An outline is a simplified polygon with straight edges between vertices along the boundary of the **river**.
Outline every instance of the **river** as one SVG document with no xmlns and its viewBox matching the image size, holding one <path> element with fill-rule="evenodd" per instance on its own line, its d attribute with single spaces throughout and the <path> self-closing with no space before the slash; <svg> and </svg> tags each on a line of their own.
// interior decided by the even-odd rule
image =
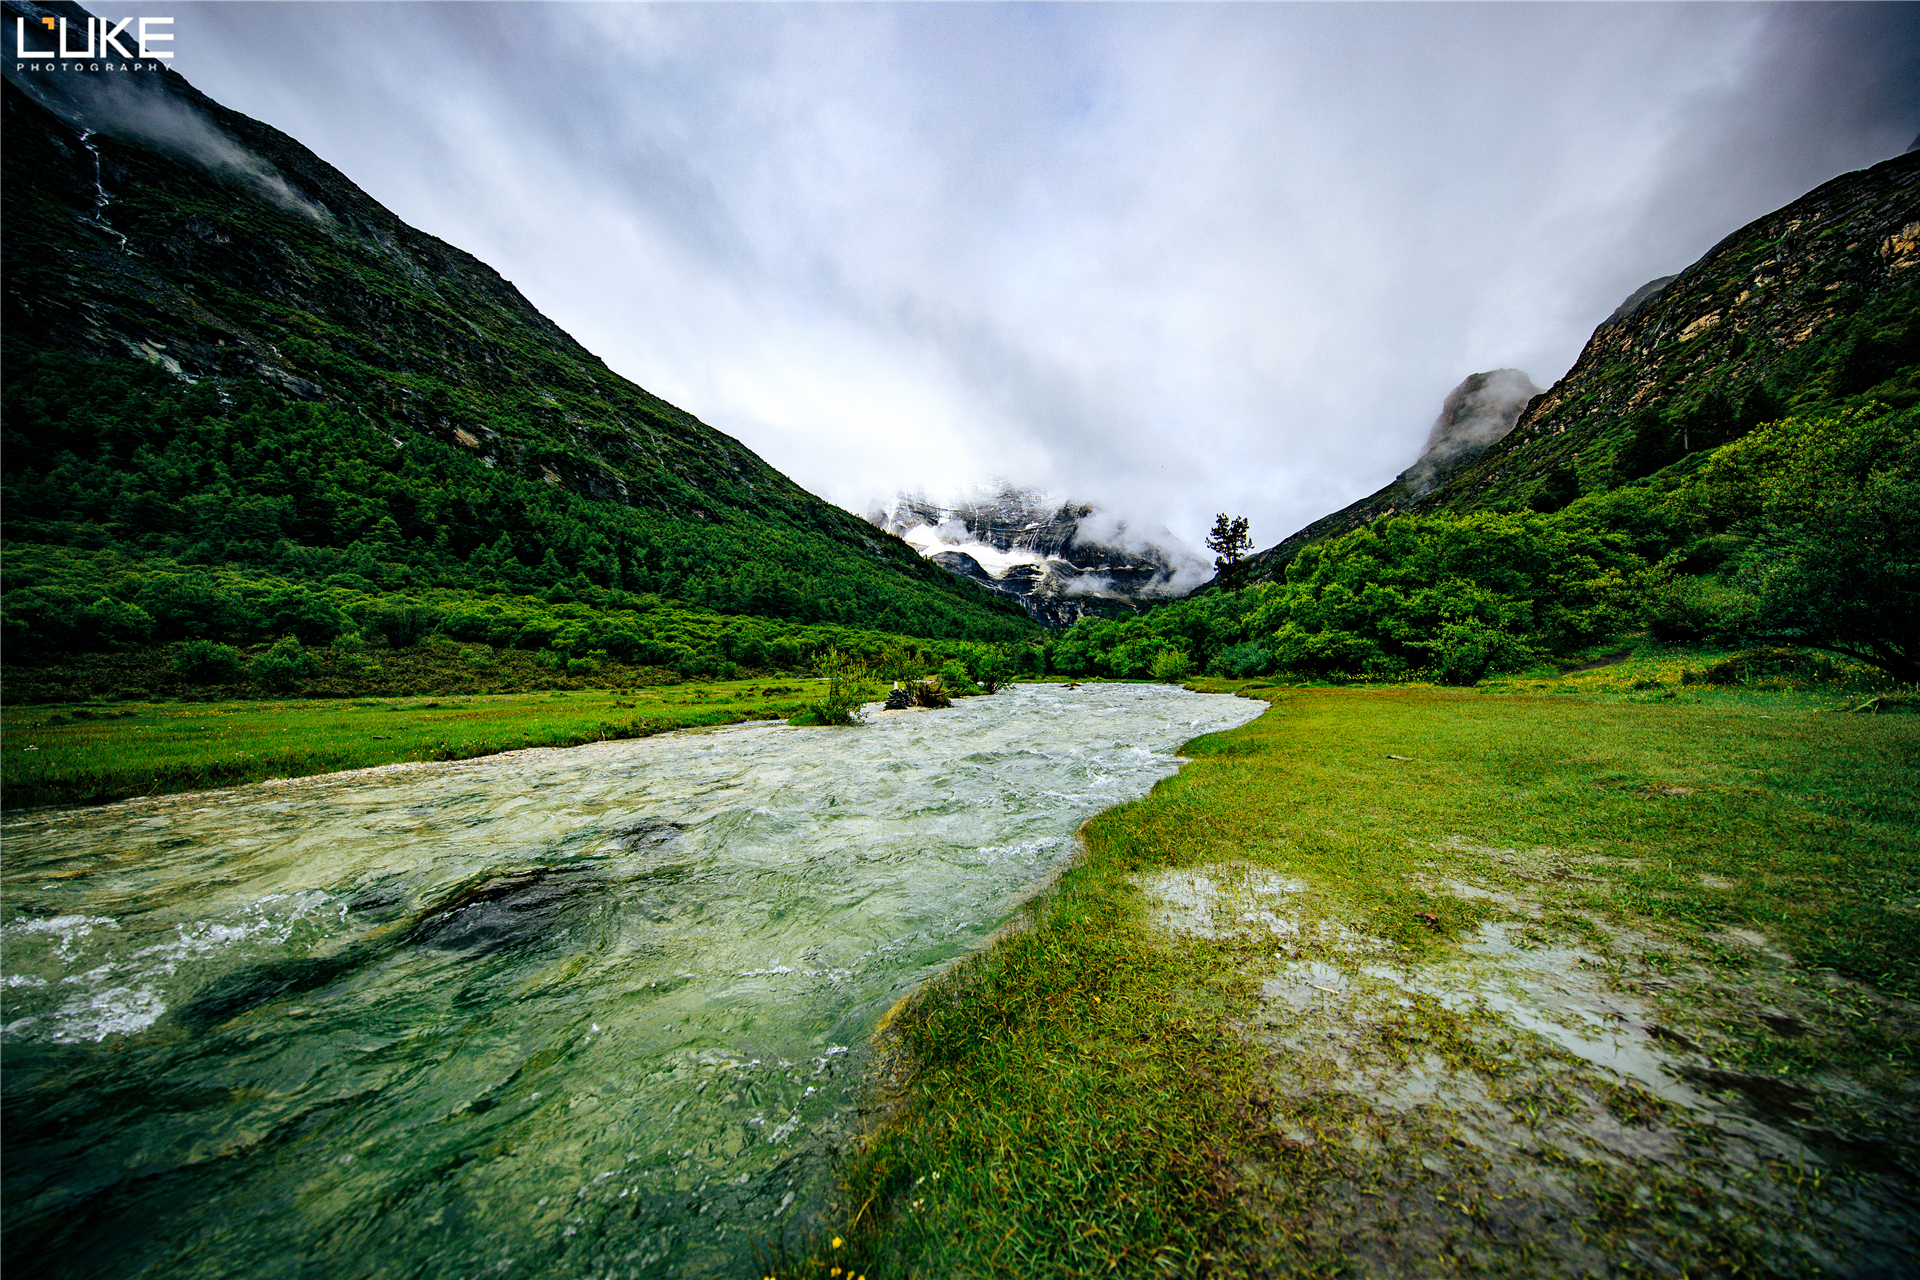
<svg viewBox="0 0 1920 1280">
<path fill-rule="evenodd" d="M 1182 741 L 1251 720 L 1264 704 L 1152 685 L 1022 686 L 932 712 L 881 713 L 851 730 L 753 725 L 446 764 L 409 765 L 20 817 L 1 828 L 6 1271 L 18 1277 L 677 1276 L 745 1274 L 770 1241 L 799 1242 L 826 1204 L 833 1151 L 853 1133 L 866 1038 L 892 1002 L 989 937 L 1027 893 L 1070 855 L 1079 824 L 1173 772 Z"/>
</svg>

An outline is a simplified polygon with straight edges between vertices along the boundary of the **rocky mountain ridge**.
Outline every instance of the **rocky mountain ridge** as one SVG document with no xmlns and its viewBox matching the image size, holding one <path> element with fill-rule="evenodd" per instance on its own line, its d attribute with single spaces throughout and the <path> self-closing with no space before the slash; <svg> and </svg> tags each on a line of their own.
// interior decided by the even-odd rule
<svg viewBox="0 0 1920 1280">
<path fill-rule="evenodd" d="M 1164 530 L 1156 538 L 1136 538 L 1125 525 L 1084 502 L 1054 500 L 1035 490 L 1006 486 L 994 493 L 948 505 L 905 494 L 868 514 L 869 523 L 906 541 L 935 565 L 1018 600 L 1034 619 L 1060 627 L 1116 603 L 1129 604 L 1177 596 L 1204 574 L 1204 565 Z"/>
<path fill-rule="evenodd" d="M 1246 583 L 1273 579 L 1302 546 L 1338 535 L 1385 516 L 1409 509 L 1462 473 L 1512 430 L 1526 405 L 1541 393 L 1526 374 L 1514 368 L 1471 374 L 1448 394 L 1420 454 L 1412 465 L 1379 490 L 1301 529 L 1276 545 L 1247 558 L 1243 572 Z"/>
</svg>

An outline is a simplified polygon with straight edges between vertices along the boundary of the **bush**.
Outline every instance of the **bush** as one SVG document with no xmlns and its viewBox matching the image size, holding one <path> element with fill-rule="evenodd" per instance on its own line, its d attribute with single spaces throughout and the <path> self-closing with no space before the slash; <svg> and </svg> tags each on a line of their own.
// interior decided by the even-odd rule
<svg viewBox="0 0 1920 1280">
<path fill-rule="evenodd" d="M 378 636 L 395 649 L 411 647 L 427 637 L 441 621 L 441 613 L 429 606 L 403 597 L 396 600 L 383 600 L 360 609 L 357 618 L 361 630 L 369 639 Z"/>
<path fill-rule="evenodd" d="M 674 665 L 682 679 L 731 679 L 738 675 L 738 666 L 711 653 L 683 655 Z"/>
<path fill-rule="evenodd" d="M 132 601 L 153 620 L 153 636 L 160 640 L 210 640 L 215 638 L 244 639 L 252 632 L 253 618 L 242 602 L 199 575 L 163 573 L 147 579 Z"/>
<path fill-rule="evenodd" d="M 1725 686 L 1798 677 L 1802 679 L 1833 679 L 1840 673 L 1831 660 L 1790 646 L 1777 646 L 1743 651 L 1711 665 L 1702 672 L 1683 671 L 1682 684 L 1702 683 Z"/>
<path fill-rule="evenodd" d="M 333 602 L 297 587 L 270 593 L 259 603 L 258 610 L 262 622 L 270 634 L 292 635 L 306 645 L 326 645 L 345 632 L 352 630 L 354 624 Z"/>
<path fill-rule="evenodd" d="M 1257 609 L 1250 629 L 1273 625 L 1273 655 L 1282 666 L 1313 672 L 1383 676 L 1430 668 L 1451 683 L 1471 683 L 1490 671 L 1520 665 L 1537 652 L 1558 653 L 1575 650 L 1619 628 L 1641 566 L 1614 535 L 1592 533 L 1548 515 L 1477 513 L 1465 516 L 1393 516 L 1328 542 L 1308 546 L 1287 566 L 1285 587 Z"/>
<path fill-rule="evenodd" d="M 1152 659 L 1150 671 L 1153 678 L 1158 681 L 1172 683 L 1186 679 L 1192 672 L 1192 665 L 1186 656 L 1179 651 L 1171 648 L 1162 648 Z"/>
<path fill-rule="evenodd" d="M 975 680 L 990 694 L 997 692 L 999 686 L 1011 678 L 1014 669 L 1012 661 L 999 649 L 990 649 L 978 657 L 971 669 Z"/>
<path fill-rule="evenodd" d="M 279 691 L 289 690 L 302 680 L 309 678 L 317 672 L 318 664 L 314 656 L 306 651 L 296 637 L 288 635 L 278 640 L 267 652 L 255 658 L 248 669 L 249 676 L 264 688 Z"/>
<path fill-rule="evenodd" d="M 79 612 L 77 623 L 85 638 L 90 638 L 95 645 L 120 646 L 145 644 L 151 637 L 154 629 L 153 619 L 143 610 L 132 604 L 104 596 Z"/>
<path fill-rule="evenodd" d="M 192 640 L 181 645 L 175 657 L 175 669 L 182 676 L 197 683 L 225 683 L 239 680 L 244 668 L 243 657 L 239 650 L 233 646 L 205 640 Z"/>
<path fill-rule="evenodd" d="M 1755 534 L 1751 549 L 1741 559 L 1736 580 L 1756 597 L 1754 634 L 1844 654 L 1874 665 L 1899 681 L 1920 681 L 1920 406 L 1892 410 L 1872 404 L 1825 415 L 1772 423 L 1718 452 L 1699 475 L 1697 500 Z"/>
<path fill-rule="evenodd" d="M 1274 668 L 1273 654 L 1256 642 L 1248 641 L 1224 649 L 1215 657 L 1209 668 L 1211 673 L 1233 679 L 1245 679 L 1270 674 Z"/>
<path fill-rule="evenodd" d="M 1652 634 L 1659 640 L 1688 643 L 1735 640 L 1751 632 L 1759 602 L 1750 594 L 1739 590 L 1717 579 L 1682 576 L 1659 583 L 1648 591 L 1643 615 Z"/>
<path fill-rule="evenodd" d="M 864 717 L 862 706 L 870 692 L 867 668 L 855 658 L 831 647 L 816 658 L 816 672 L 828 682 L 823 701 L 809 703 L 807 715 L 794 721 L 823 725 L 850 725 L 862 723 Z"/>
<path fill-rule="evenodd" d="M 1456 686 L 1472 686 L 1490 672 L 1515 669 L 1525 665 L 1533 656 L 1532 652 L 1514 636 L 1475 620 L 1445 624 L 1432 648 L 1434 674 L 1439 683 Z"/>
<path fill-rule="evenodd" d="M 967 666 L 961 659 L 948 659 L 939 669 L 938 680 L 944 691 L 951 697 L 971 696 L 980 693 L 981 689 L 976 685 Z"/>
</svg>

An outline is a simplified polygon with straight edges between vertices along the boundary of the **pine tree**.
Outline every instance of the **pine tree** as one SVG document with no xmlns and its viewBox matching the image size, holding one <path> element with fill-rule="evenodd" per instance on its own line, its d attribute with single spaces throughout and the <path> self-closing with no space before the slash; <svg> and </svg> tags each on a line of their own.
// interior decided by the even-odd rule
<svg viewBox="0 0 1920 1280">
<path fill-rule="evenodd" d="M 1207 547 L 1217 553 L 1215 567 L 1220 576 L 1222 585 L 1230 589 L 1234 588 L 1241 557 L 1254 546 L 1249 533 L 1249 521 L 1245 516 L 1229 518 L 1225 513 L 1219 513 L 1212 530 L 1206 540 Z"/>
</svg>

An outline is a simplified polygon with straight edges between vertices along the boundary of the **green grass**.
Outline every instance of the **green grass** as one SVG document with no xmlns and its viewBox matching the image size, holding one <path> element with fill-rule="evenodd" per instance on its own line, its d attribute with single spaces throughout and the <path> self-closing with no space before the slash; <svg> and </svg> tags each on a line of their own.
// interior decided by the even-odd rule
<svg viewBox="0 0 1920 1280">
<path fill-rule="evenodd" d="M 1557 1274 L 1562 1268 L 1678 1274 L 1812 1274 L 1845 1251 L 1862 1214 L 1891 1232 L 1887 1197 L 1914 1194 L 1911 1108 L 1920 984 L 1920 717 L 1834 714 L 1830 694 L 1693 689 L 1685 701 L 1627 701 L 1637 673 L 1601 668 L 1517 697 L 1427 688 L 1260 690 L 1276 706 L 1255 724 L 1189 744 L 1190 764 L 1147 797 L 1088 823 L 1085 856 L 1025 913 L 1024 925 L 909 1001 L 880 1036 L 880 1117 L 847 1168 L 837 1236 L 775 1259 L 780 1274 L 809 1277 L 1160 1274 Z M 1594 1069 L 1484 1001 L 1440 1000 L 1418 984 L 1456 971 L 1464 941 L 1484 923 L 1504 924 L 1524 948 L 1579 947 L 1592 982 L 1658 1016 L 1662 1033 L 1693 1046 L 1698 1085 L 1791 1099 L 1773 1121 L 1836 1156 L 1819 1166 L 1731 1157 L 1723 1134 L 1625 1078 Z M 1282 943 L 1257 928 L 1170 941 L 1147 923 L 1140 879 L 1173 868 L 1224 868 L 1302 882 L 1288 903 L 1301 930 Z M 1291 1013 L 1262 1002 L 1262 981 L 1315 962 L 1353 994 L 1338 1013 Z M 1394 1107 L 1380 1097 L 1417 1072 L 1437 1073 L 1482 1102 Z M 1665 1159 L 1608 1159 L 1594 1127 L 1657 1133 Z M 1778 951 L 1754 950 L 1730 930 L 1747 930 Z"/>
<path fill-rule="evenodd" d="M 183 791 L 406 761 L 462 759 L 527 747 L 565 747 L 600 740 L 790 716 L 801 712 L 819 682 L 797 676 L 790 679 L 506 694 L 333 700 L 245 700 L 202 703 L 93 702 L 47 706 L 9 706 L 0 712 L 0 758 L 6 808 L 91 802 L 128 796 Z"/>
<path fill-rule="evenodd" d="M 1843 714 L 1859 701 L 1846 682 L 1780 680 L 1774 690 L 1681 682 L 1717 655 L 1642 646 L 1620 663 L 1583 672 L 1533 671 L 1481 689 L 1240 686 L 1275 706 L 1255 724 L 1188 744 L 1189 765 L 1147 797 L 1090 821 L 1085 855 L 998 942 L 904 1004 L 877 1039 L 877 1112 L 868 1140 L 847 1162 L 838 1231 L 772 1261 L 790 1276 L 1197 1274 L 1556 1274 L 1579 1249 L 1598 1268 L 1689 1273 L 1710 1253 L 1717 1274 L 1814 1274 L 1847 1213 L 1882 1218 L 1889 1168 L 1920 1163 L 1908 1112 L 1920 1035 L 1920 716 Z M 797 680 L 433 697 L 14 706 L 0 713 L 8 807 L 203 787 L 408 760 L 447 759 L 801 713 L 819 686 Z M 1471 938 L 1488 926 L 1547 956 L 1577 946 L 1588 981 L 1651 1012 L 1708 1089 L 1785 1090 L 1786 1119 L 1828 1162 L 1739 1164 L 1714 1130 L 1633 1081 L 1596 1070 L 1484 1001 L 1442 998 Z M 1288 938 L 1245 927 L 1174 939 L 1150 922 L 1142 881 L 1180 867 L 1249 885 L 1263 876 L 1295 881 Z M 1338 1008 L 1278 1013 L 1265 991 L 1304 963 L 1349 994 Z M 1666 1143 L 1667 1159 L 1633 1164 L 1591 1157 L 1594 1117 Z M 1381 1101 L 1422 1073 L 1472 1085 L 1482 1109 Z M 1573 1219 L 1538 1220 L 1547 1184 L 1573 1189 Z"/>
</svg>

